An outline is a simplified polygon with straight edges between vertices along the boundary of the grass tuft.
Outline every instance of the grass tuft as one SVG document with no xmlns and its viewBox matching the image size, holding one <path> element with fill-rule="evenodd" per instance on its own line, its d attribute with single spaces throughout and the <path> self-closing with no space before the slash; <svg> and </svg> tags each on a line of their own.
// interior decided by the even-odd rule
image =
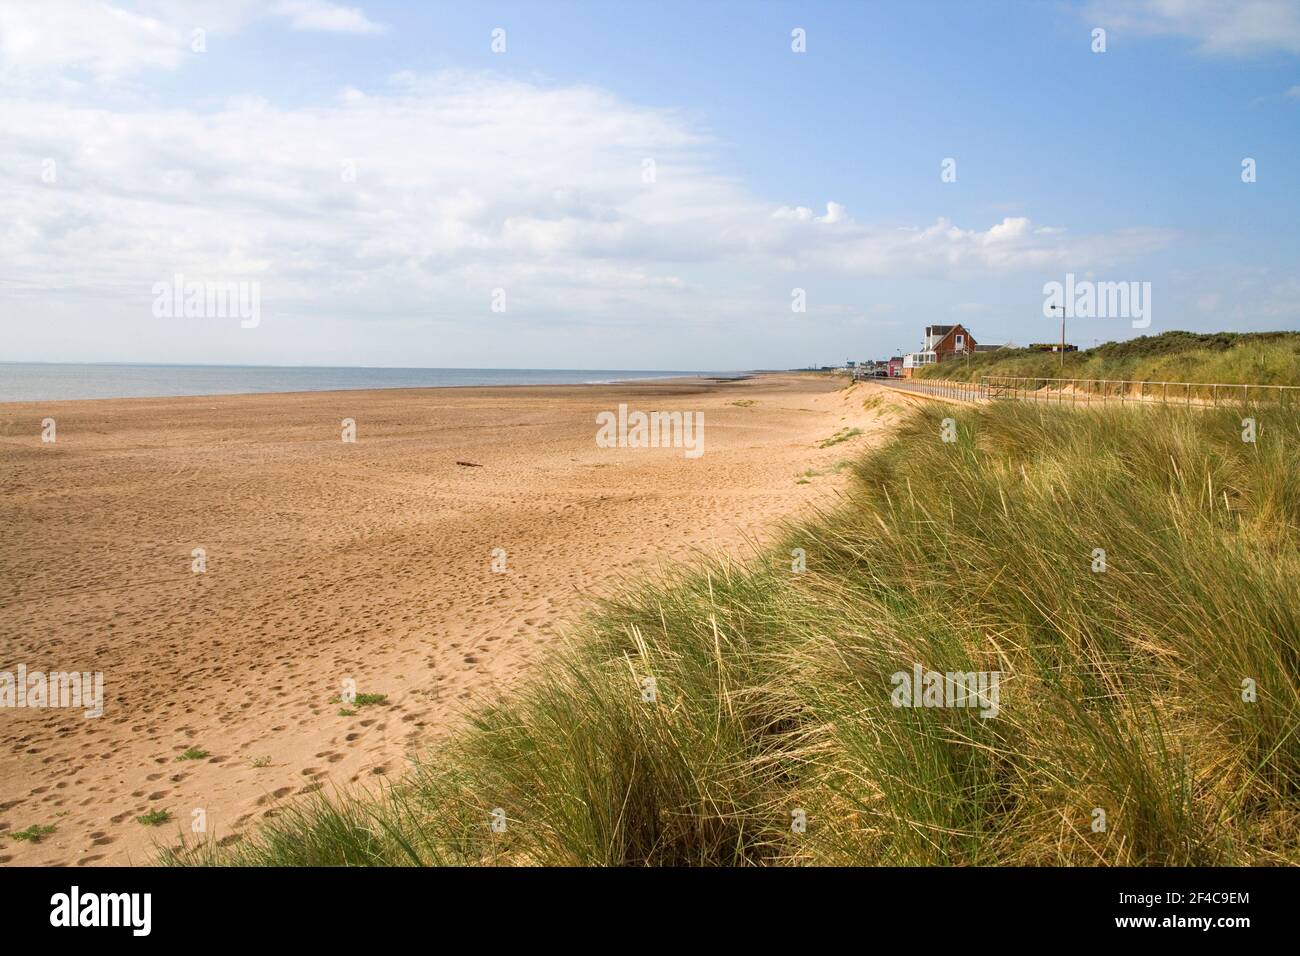
<svg viewBox="0 0 1300 956">
<path fill-rule="evenodd" d="M 854 427 L 839 430 L 835 435 L 820 442 L 818 448 L 827 448 L 847 441 L 862 434 L 862 429 Z"/>
<path fill-rule="evenodd" d="M 56 828 L 52 825 L 33 824 L 22 830 L 16 831 L 9 833 L 11 839 L 21 842 L 27 842 L 36 843 L 40 842 L 42 838 L 54 832 Z"/>
</svg>

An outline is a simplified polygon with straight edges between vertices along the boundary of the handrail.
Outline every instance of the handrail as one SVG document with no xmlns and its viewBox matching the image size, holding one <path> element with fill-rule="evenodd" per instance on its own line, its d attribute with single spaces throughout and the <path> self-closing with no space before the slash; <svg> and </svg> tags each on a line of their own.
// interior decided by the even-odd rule
<svg viewBox="0 0 1300 956">
<path fill-rule="evenodd" d="M 1158 380 L 1132 380 L 983 375 L 978 383 L 938 379 L 891 379 L 884 383 L 890 387 L 936 398 L 963 401 L 981 401 L 1008 398 L 1078 406 L 1109 402 L 1207 407 L 1235 404 L 1277 404 L 1283 407 L 1300 407 L 1300 386 L 1250 383 L 1178 382 Z"/>
<path fill-rule="evenodd" d="M 1263 404 L 1274 403 L 1284 406 L 1300 404 L 1300 386 L 1251 383 L 1179 382 L 1160 380 L 1131 380 L 984 375 L 980 384 L 990 397 L 1004 397 L 1008 391 L 1017 399 L 1088 405 L 1094 400 L 1207 407 L 1217 407 L 1221 404 Z"/>
<path fill-rule="evenodd" d="M 987 390 L 982 384 L 970 382 L 961 382 L 942 380 L 889 379 L 885 384 L 889 387 L 921 394 L 931 397 L 959 401 L 980 401 L 989 398 Z"/>
</svg>

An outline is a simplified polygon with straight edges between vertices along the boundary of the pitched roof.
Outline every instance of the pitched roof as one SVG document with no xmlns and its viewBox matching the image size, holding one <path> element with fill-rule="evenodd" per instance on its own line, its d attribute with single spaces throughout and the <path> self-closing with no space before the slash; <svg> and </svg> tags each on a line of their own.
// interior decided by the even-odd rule
<svg viewBox="0 0 1300 956">
<path fill-rule="evenodd" d="M 965 335 L 967 341 L 963 344 L 963 349 L 968 345 L 972 347 L 977 347 L 976 341 L 964 327 L 960 323 L 953 326 L 948 326 L 946 331 L 940 339 L 933 344 L 933 350 L 938 351 L 950 338 L 954 338 L 958 330 Z M 955 349 L 955 342 L 953 346 Z"/>
</svg>

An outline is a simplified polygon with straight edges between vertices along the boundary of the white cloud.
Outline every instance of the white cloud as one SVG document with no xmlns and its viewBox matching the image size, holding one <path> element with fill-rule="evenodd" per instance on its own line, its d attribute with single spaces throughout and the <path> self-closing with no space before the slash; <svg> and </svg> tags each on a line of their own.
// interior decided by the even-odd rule
<svg viewBox="0 0 1300 956">
<path fill-rule="evenodd" d="M 183 33 L 159 20 L 91 0 L 66 0 L 56 3 L 33 3 L 22 0 L 4 0 L 0 5 L 0 71 L 41 71 L 75 68 L 106 78 L 146 68 L 174 68 L 186 52 Z"/>
<path fill-rule="evenodd" d="M 1243 57 L 1275 52 L 1300 53 L 1300 4 L 1294 0 L 1096 0 L 1085 9 L 1085 17 L 1099 25 L 1145 35 L 1182 37 L 1195 41 L 1204 54 Z"/>
<path fill-rule="evenodd" d="M 279 20 L 295 30 L 356 34 L 379 34 L 388 28 L 369 19 L 361 9 L 318 0 L 280 0 L 269 7 L 257 0 L 141 0 L 132 7 L 95 0 L 56 0 L 47 3 L 30 0 L 0 0 L 0 82 L 14 87 L 19 79 L 35 75 L 47 78 L 65 71 L 89 74 L 102 83 L 151 69 L 175 69 L 189 58 L 195 29 L 214 36 L 234 34 L 258 18 Z"/>
<path fill-rule="evenodd" d="M 758 198 L 715 164 L 716 144 L 674 111 L 636 106 L 595 88 L 525 83 L 482 72 L 400 75 L 386 89 L 345 88 L 326 105 L 286 109 L 260 99 L 234 99 L 213 112 L 143 107 L 125 111 L 0 94 L 0 177 L 0 311 L 51 316 L 81 313 L 93 301 L 95 320 L 21 324 L 19 335 L 76 337 L 79 342 L 138 340 L 174 350 L 149 358 L 166 360 L 211 332 L 150 325 L 151 287 L 178 272 L 201 281 L 259 281 L 264 319 L 258 333 L 239 340 L 259 348 L 283 335 L 281 356 L 295 362 L 318 340 L 349 342 L 362 326 L 398 322 L 438 331 L 428 353 L 417 358 L 395 343 L 392 356 L 368 354 L 371 362 L 454 364 L 444 350 L 476 336 L 505 336 L 537 365 L 558 340 L 548 329 L 588 339 L 610 328 L 657 334 L 751 329 L 755 315 L 788 312 L 791 286 L 808 286 L 818 306 L 829 308 L 836 285 L 850 304 L 864 276 L 943 278 L 1086 267 L 1155 249 L 1169 238 L 1155 230 L 1081 237 L 1016 217 L 970 229 L 945 220 L 903 228 L 859 222 L 840 202 L 827 200 L 823 214 Z M 509 311 L 497 316 L 488 310 L 492 288 L 507 289 Z M 642 181 L 645 158 L 655 159 L 655 182 Z M 41 180 L 47 159 L 53 162 L 55 182 Z M 261 352 L 238 359 L 272 361 Z"/>
<path fill-rule="evenodd" d="M 812 221 L 830 224 L 838 223 L 846 219 L 846 210 L 844 206 L 834 201 L 828 201 L 826 205 L 827 211 L 823 216 L 816 216 L 811 208 L 801 206 L 797 207 L 782 206 L 772 213 L 773 218 L 778 219 L 805 222 Z"/>
<path fill-rule="evenodd" d="M 779 219 L 783 219 L 799 221 L 812 221 L 815 216 L 811 208 L 801 206 L 797 207 L 787 207 L 783 206 L 773 212 L 773 217 Z"/>
<path fill-rule="evenodd" d="M 314 31 L 356 34 L 374 34 L 386 32 L 387 27 L 371 20 L 359 8 L 342 6 L 322 0 L 281 0 L 271 8 L 274 14 L 288 19 L 294 29 Z"/>
<path fill-rule="evenodd" d="M 816 221 L 831 224 L 841 222 L 846 219 L 846 212 L 845 207 L 838 203 L 828 201 L 827 206 L 827 211 L 824 216 L 818 217 Z"/>
</svg>

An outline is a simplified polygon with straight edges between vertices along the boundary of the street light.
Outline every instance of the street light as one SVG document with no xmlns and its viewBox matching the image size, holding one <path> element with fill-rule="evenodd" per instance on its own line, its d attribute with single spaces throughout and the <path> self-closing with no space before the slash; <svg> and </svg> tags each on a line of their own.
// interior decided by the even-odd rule
<svg viewBox="0 0 1300 956">
<path fill-rule="evenodd" d="M 1061 359 L 1060 363 L 1062 371 L 1062 378 L 1064 378 L 1064 374 L 1065 336 L 1065 314 L 1063 306 L 1053 305 L 1052 309 L 1059 309 L 1061 313 Z"/>
</svg>

